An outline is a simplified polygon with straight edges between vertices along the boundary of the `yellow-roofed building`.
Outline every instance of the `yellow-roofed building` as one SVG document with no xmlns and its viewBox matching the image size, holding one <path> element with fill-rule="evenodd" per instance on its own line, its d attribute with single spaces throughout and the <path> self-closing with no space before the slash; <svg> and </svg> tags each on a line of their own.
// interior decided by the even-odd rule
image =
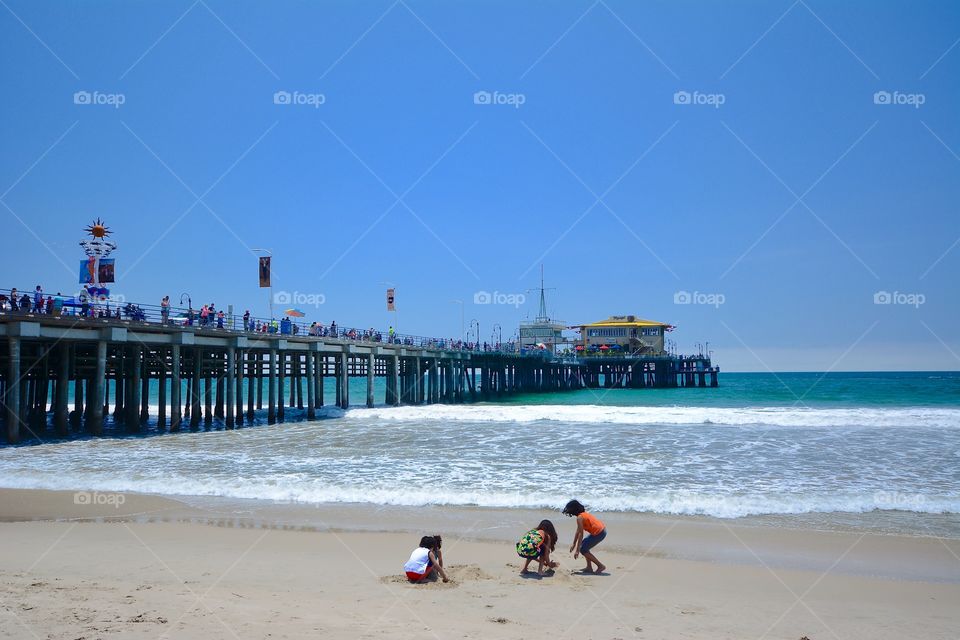
<svg viewBox="0 0 960 640">
<path fill-rule="evenodd" d="M 664 353 L 665 333 L 672 330 L 673 326 L 667 323 L 644 319 L 633 315 L 611 316 L 605 320 L 573 327 L 579 331 L 581 338 L 577 350 L 588 354 L 592 352 L 615 352 L 643 355 L 660 355 Z"/>
</svg>

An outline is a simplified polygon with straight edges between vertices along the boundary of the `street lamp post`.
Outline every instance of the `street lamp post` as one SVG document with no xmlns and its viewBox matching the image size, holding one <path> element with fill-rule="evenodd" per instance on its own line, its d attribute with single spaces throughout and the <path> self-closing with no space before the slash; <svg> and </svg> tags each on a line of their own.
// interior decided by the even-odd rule
<svg viewBox="0 0 960 640">
<path fill-rule="evenodd" d="M 479 321 L 476 319 L 471 319 L 469 325 L 472 332 L 474 326 L 476 326 L 475 337 L 476 337 L 475 348 L 476 350 L 476 346 L 479 345 L 479 335 L 480 337 Z"/>
<path fill-rule="evenodd" d="M 496 344 L 499 349 L 502 342 L 502 328 L 500 324 L 496 323 L 493 328 L 491 338 L 492 342 L 496 337 Z"/>
<path fill-rule="evenodd" d="M 269 299 L 269 309 L 271 321 L 272 322 L 274 318 L 274 314 L 273 307 L 274 300 L 272 282 L 272 259 L 271 261 L 270 269 L 271 271 L 270 276 Z M 272 257 L 272 249 L 255 248 L 250 250 L 253 252 L 262 252 L 266 253 Z"/>
</svg>

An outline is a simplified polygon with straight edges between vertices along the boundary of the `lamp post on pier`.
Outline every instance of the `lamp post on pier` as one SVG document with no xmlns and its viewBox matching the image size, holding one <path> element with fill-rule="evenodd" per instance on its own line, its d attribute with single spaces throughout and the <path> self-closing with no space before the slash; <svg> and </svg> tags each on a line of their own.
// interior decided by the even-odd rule
<svg viewBox="0 0 960 640">
<path fill-rule="evenodd" d="M 469 325 L 472 332 L 474 326 L 476 326 L 475 337 L 476 337 L 476 341 L 474 346 L 474 350 L 476 350 L 479 343 L 480 332 L 479 325 L 479 321 L 476 319 L 471 319 Z"/>
</svg>

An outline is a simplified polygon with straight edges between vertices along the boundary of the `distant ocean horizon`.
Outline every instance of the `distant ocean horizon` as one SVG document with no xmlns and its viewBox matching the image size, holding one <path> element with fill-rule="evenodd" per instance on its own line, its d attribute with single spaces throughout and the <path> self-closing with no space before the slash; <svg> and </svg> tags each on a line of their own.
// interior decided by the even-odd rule
<svg viewBox="0 0 960 640">
<path fill-rule="evenodd" d="M 849 521 L 851 514 L 891 514 L 892 529 L 923 533 L 928 518 L 937 518 L 937 531 L 960 535 L 960 414 L 960 372 L 803 372 L 799 373 L 721 373 L 719 388 L 633 389 L 595 389 L 515 396 L 498 401 L 460 405 L 324 408 L 319 420 L 161 435 L 147 427 L 145 435 L 67 440 L 0 448 L 0 484 L 6 487 L 140 492 L 173 495 L 207 495 L 300 502 L 555 508 L 575 496 L 599 510 L 732 518 L 816 514 L 820 519 Z M 365 380 L 354 380 L 350 398 L 363 402 Z"/>
</svg>

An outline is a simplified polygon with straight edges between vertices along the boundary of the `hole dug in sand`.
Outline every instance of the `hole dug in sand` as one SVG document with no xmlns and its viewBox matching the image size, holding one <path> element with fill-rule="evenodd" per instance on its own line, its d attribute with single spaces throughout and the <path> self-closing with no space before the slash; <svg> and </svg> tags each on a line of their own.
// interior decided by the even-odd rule
<svg viewBox="0 0 960 640">
<path fill-rule="evenodd" d="M 445 569 L 451 582 L 445 584 L 437 574 L 429 579 L 419 583 L 412 583 L 403 575 L 392 575 L 381 577 L 379 581 L 385 584 L 406 584 L 416 588 L 453 588 L 464 582 L 469 582 L 491 580 L 495 578 L 476 565 L 448 565 Z"/>
</svg>

